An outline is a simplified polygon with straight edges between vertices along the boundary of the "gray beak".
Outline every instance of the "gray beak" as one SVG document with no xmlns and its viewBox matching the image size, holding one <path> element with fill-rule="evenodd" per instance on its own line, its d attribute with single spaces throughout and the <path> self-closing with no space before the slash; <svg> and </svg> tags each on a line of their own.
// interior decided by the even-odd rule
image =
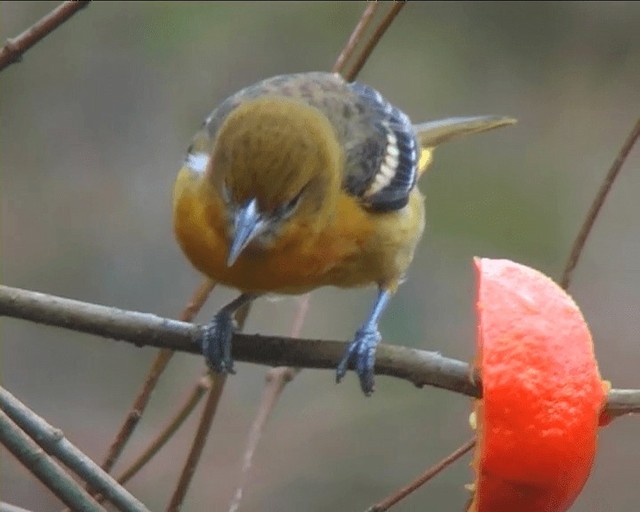
<svg viewBox="0 0 640 512">
<path fill-rule="evenodd" d="M 236 211 L 234 217 L 234 233 L 227 261 L 227 266 L 232 266 L 236 261 L 240 254 L 253 239 L 264 231 L 268 224 L 258 209 L 256 199 L 252 199 Z"/>
</svg>

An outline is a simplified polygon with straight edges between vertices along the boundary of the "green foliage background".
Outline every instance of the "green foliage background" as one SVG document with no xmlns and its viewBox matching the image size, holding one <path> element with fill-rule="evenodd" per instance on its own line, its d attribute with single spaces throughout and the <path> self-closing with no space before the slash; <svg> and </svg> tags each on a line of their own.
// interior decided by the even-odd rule
<svg viewBox="0 0 640 512">
<path fill-rule="evenodd" d="M 330 68 L 362 11 L 364 3 L 153 3 L 95 2 L 0 75 L 0 152 L 2 203 L 2 280 L 5 284 L 174 317 L 201 279 L 181 255 L 171 233 L 171 186 L 185 149 L 200 122 L 219 101 L 240 87 L 274 74 Z M 558 278 L 574 236 L 607 167 L 640 112 L 640 5 L 632 2 L 525 3 L 461 2 L 407 4 L 360 76 L 418 121 L 458 115 L 501 114 L 518 117 L 519 125 L 443 146 L 420 187 L 427 196 L 428 227 L 409 275 L 381 325 L 385 341 L 434 350 L 468 360 L 474 354 L 474 255 L 515 259 Z M 337 387 L 330 371 L 304 371 L 284 394 L 259 449 L 242 511 L 361 510 L 452 450 L 470 436 L 468 399 L 435 389 L 420 390 L 385 377 L 378 378 L 375 397 L 364 400 L 352 375 Z M 2 325 L 2 383 L 97 460 L 103 456 L 153 356 L 153 351 L 5 319 Z M 640 154 L 636 149 L 604 209 L 575 276 L 572 292 L 592 327 L 602 372 L 617 387 L 639 387 L 640 261 Z M 260 397 L 265 368 L 239 363 L 237 375 L 231 378 L 185 510 L 225 510 L 238 475 L 247 430 Z M 637 511 L 640 450 L 637 420 L 621 420 L 604 431 L 593 476 L 572 511 Z M 348 340 L 374 298 L 371 292 L 324 289 L 314 293 L 303 336 Z M 204 368 L 199 357 L 177 356 L 170 367 L 133 442 L 134 447 L 144 446 Z M 130 489 L 154 510 L 164 508 L 196 424 L 192 421 L 146 471 L 132 481 Z M 473 478 L 465 463 L 458 463 L 396 510 L 462 510 L 467 495 L 462 486 Z M 0 485 L 1 499 L 35 510 L 56 510 L 60 505 L 5 452 L 1 452 Z M 249 332 L 288 333 L 296 300 L 259 301 L 248 325 Z M 52 3 L 3 2 L 0 6 L 0 37 L 13 37 L 53 7 Z M 217 293 L 206 307 L 202 322 L 231 295 Z"/>
</svg>

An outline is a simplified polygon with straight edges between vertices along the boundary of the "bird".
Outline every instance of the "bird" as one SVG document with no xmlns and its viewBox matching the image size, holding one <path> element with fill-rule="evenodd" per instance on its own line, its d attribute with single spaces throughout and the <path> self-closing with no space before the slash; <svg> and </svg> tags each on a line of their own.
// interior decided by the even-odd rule
<svg viewBox="0 0 640 512">
<path fill-rule="evenodd" d="M 373 88 L 360 82 L 350 82 L 333 72 L 303 72 L 270 77 L 240 90 L 221 102 L 204 121 L 188 149 L 173 189 L 173 227 L 179 246 L 195 268 L 218 283 L 240 291 L 238 297 L 220 309 L 202 331 L 201 347 L 210 368 L 219 373 L 234 373 L 231 344 L 235 329 L 234 312 L 262 295 L 299 295 L 324 286 L 347 288 L 378 286 L 372 309 L 354 335 L 336 369 L 336 382 L 340 382 L 350 367 L 356 371 L 365 396 L 374 391 L 375 351 L 381 340 L 378 324 L 383 312 L 405 276 L 425 227 L 425 200 L 415 184 L 431 162 L 434 147 L 457 136 L 489 130 L 516 122 L 509 117 L 489 116 L 451 118 L 414 125 L 408 116 Z"/>
</svg>

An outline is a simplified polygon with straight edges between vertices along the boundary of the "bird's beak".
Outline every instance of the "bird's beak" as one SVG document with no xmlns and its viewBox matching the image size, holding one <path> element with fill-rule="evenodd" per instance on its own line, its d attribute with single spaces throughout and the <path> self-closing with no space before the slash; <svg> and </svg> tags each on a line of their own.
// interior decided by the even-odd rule
<svg viewBox="0 0 640 512">
<path fill-rule="evenodd" d="M 497 116 L 477 116 L 475 117 L 462 117 L 450 118 L 414 125 L 414 129 L 419 141 L 421 149 L 418 167 L 419 176 L 428 168 L 432 160 L 434 148 L 442 143 L 447 142 L 459 136 L 478 133 L 514 124 L 518 121 L 512 118 Z"/>
<path fill-rule="evenodd" d="M 495 116 L 477 116 L 475 117 L 462 117 L 450 118 L 414 125 L 414 129 L 422 148 L 432 148 L 440 144 L 462 135 L 468 135 L 491 130 L 516 123 L 515 119 L 509 117 Z"/>
<path fill-rule="evenodd" d="M 257 236 L 263 232 L 268 224 L 261 214 L 258 208 L 256 199 L 252 199 L 236 211 L 234 217 L 234 233 L 227 261 L 227 266 L 232 266 L 246 246 Z"/>
</svg>

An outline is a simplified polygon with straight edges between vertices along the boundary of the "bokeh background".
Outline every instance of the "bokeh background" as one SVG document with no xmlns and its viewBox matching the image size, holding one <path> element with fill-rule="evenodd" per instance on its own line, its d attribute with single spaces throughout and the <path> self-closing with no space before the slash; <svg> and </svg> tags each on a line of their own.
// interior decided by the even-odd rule
<svg viewBox="0 0 640 512">
<path fill-rule="evenodd" d="M 201 279 L 178 250 L 171 229 L 171 186 L 191 136 L 212 107 L 236 89 L 273 74 L 330 69 L 362 11 L 365 3 L 143 3 L 103 2 L 88 7 L 0 75 L 2 230 L 2 283 L 117 307 L 175 317 Z M 511 258 L 558 277 L 573 239 L 604 174 L 640 111 L 640 4 L 629 2 L 540 3 L 412 3 L 405 7 L 360 75 L 418 121 L 457 115 L 498 114 L 518 117 L 519 125 L 445 145 L 420 187 L 427 197 L 428 227 L 407 280 L 388 310 L 381 327 L 385 341 L 438 351 L 468 361 L 474 353 L 474 255 Z M 467 398 L 379 376 L 375 396 L 364 400 L 352 374 L 338 387 L 331 371 L 303 371 L 286 390 L 260 445 L 241 511 L 361 510 L 407 481 L 470 437 Z M 94 459 L 101 460 L 154 355 L 155 351 L 3 318 L 0 356 L 3 385 L 57 427 Z M 640 387 L 640 327 L 640 152 L 637 147 L 603 210 L 570 287 L 591 326 L 602 373 L 618 387 Z M 247 432 L 261 394 L 266 367 L 239 363 L 237 376 L 230 378 L 207 447 L 183 510 L 226 510 L 238 475 Z M 640 431 L 636 418 L 622 419 L 603 431 L 593 475 L 572 511 L 637 511 Z M 324 289 L 313 293 L 303 336 L 348 340 L 370 306 L 374 290 L 346 291 Z M 201 358 L 178 354 L 156 392 L 125 460 L 147 443 L 204 369 Z M 193 434 L 194 419 L 128 487 L 155 511 L 165 507 Z M 473 478 L 466 459 L 443 473 L 396 510 L 462 510 L 468 495 L 462 486 Z M 34 510 L 59 510 L 60 504 L 4 450 L 0 450 L 0 498 Z M 297 299 L 257 302 L 248 325 L 248 332 L 288 333 Z M 15 36 L 56 4 L 3 2 L 0 6 L 0 39 Z M 231 296 L 217 291 L 198 319 L 203 321 Z"/>
</svg>

